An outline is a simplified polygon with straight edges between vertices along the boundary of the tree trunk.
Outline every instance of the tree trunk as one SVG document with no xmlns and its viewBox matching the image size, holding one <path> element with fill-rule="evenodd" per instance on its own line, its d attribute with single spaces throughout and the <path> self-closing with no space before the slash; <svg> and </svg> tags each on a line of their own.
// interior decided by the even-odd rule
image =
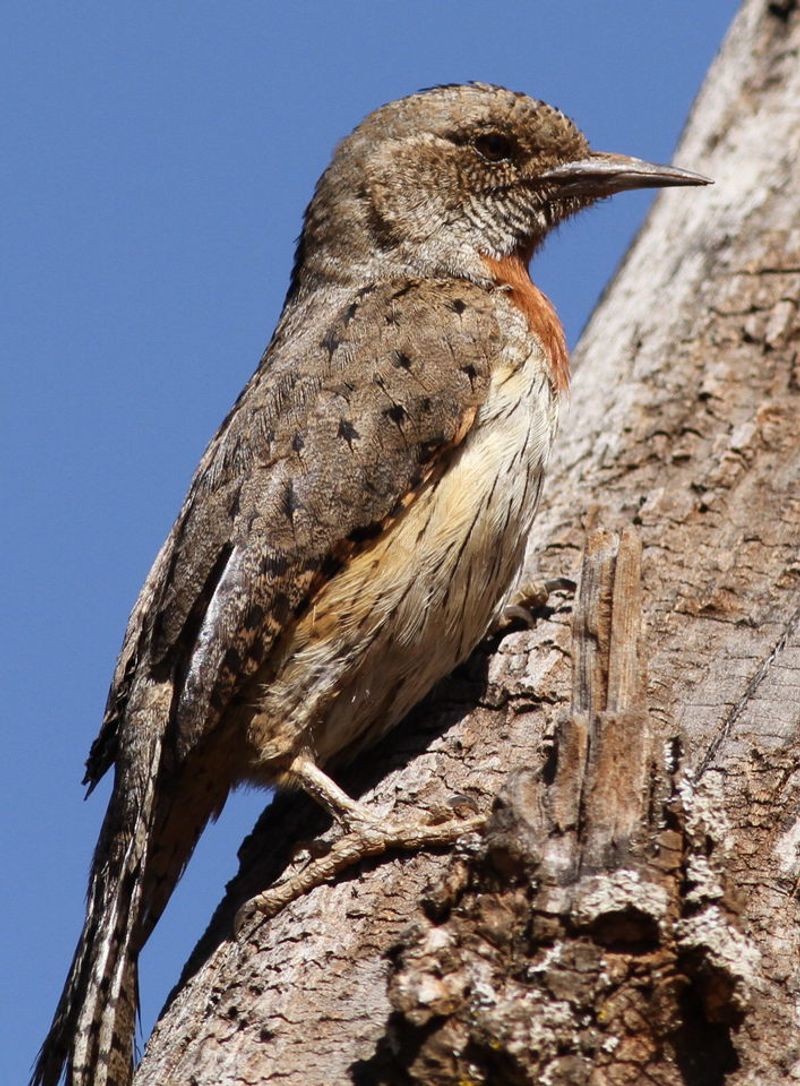
<svg viewBox="0 0 800 1086">
<path fill-rule="evenodd" d="M 235 939 L 232 919 L 242 902 L 309 857 L 301 845 L 325 829 L 321 815 L 302 797 L 282 797 L 267 811 L 241 851 L 241 866 L 148 1045 L 135 1084 L 479 1084 L 784 1084 L 800 1080 L 798 879 L 800 875 L 800 558 L 800 320 L 800 11 L 795 1 L 746 0 L 699 98 L 676 160 L 717 180 L 706 192 L 663 193 L 576 351 L 574 389 L 534 533 L 531 569 L 537 576 L 582 575 L 576 600 L 560 594 L 533 631 L 515 632 L 480 650 L 385 742 L 339 780 L 378 808 L 493 811 L 485 832 L 468 834 L 456 850 L 405 854 L 369 862 L 306 894 L 269 921 L 249 921 Z"/>
</svg>

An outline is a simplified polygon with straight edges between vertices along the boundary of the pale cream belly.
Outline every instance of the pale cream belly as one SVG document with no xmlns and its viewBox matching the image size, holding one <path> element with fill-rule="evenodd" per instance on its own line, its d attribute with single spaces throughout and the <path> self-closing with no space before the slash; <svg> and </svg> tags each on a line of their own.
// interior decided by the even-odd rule
<svg viewBox="0 0 800 1086">
<path fill-rule="evenodd" d="M 357 556 L 323 588 L 274 662 L 271 680 L 260 688 L 247 731 L 255 776 L 265 775 L 304 748 L 321 764 L 344 752 L 345 757 L 388 731 L 443 677 L 471 653 L 499 612 L 521 566 L 555 422 L 555 403 L 542 366 L 535 357 L 523 369 L 499 371 L 472 430 L 440 479 L 426 486 L 391 528 Z"/>
</svg>

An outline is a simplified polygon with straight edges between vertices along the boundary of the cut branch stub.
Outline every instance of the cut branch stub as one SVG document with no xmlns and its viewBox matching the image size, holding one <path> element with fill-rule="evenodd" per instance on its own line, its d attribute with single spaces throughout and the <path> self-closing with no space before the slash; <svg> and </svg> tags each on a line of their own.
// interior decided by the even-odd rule
<svg viewBox="0 0 800 1086">
<path fill-rule="evenodd" d="M 417 924 L 397 949 L 390 981 L 391 1028 L 373 1057 L 354 1068 L 357 1082 L 447 1083 L 582 1084 L 719 1084 L 736 1062 L 734 1034 L 744 1015 L 759 962 L 723 905 L 724 891 L 711 833 L 713 798 L 699 793 L 681 767 L 678 741 L 656 743 L 645 705 L 639 537 L 629 528 L 620 537 L 595 531 L 586 547 L 573 627 L 573 710 L 558 725 L 541 767 L 509 774 L 477 852 L 458 855 L 445 880 L 429 893 L 426 920 Z"/>
</svg>

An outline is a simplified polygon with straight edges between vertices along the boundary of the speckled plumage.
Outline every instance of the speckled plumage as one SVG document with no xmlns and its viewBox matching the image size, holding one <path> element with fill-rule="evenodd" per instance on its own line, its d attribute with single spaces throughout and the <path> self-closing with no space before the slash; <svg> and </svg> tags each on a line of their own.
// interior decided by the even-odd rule
<svg viewBox="0 0 800 1086">
<path fill-rule="evenodd" d="M 309 206 L 284 313 L 262 362 L 198 466 L 186 501 L 133 609 L 116 670 L 101 731 L 88 758 L 86 779 L 91 788 L 113 764 L 116 781 L 93 864 L 86 923 L 56 1016 L 33 1076 L 34 1086 L 54 1086 L 66 1065 L 69 1086 L 126 1086 L 131 1076 L 137 953 L 153 928 L 206 823 L 237 782 L 291 783 L 298 756 L 320 765 L 352 756 L 395 724 L 436 682 L 470 653 L 502 606 L 519 568 L 556 425 L 558 396 L 566 384 L 566 350 L 553 309 L 527 278 L 526 263 L 548 229 L 603 194 L 643 184 L 698 183 L 665 171 L 609 184 L 610 156 L 592 156 L 584 136 L 557 109 L 501 88 L 477 85 L 438 88 L 380 108 L 340 145 Z"/>
</svg>

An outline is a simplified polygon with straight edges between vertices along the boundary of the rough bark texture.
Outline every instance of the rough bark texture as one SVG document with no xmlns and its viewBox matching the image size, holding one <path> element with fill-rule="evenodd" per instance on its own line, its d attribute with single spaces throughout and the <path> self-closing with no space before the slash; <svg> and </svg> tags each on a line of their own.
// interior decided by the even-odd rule
<svg viewBox="0 0 800 1086">
<path fill-rule="evenodd" d="M 319 814 L 301 797 L 282 798 L 265 815 L 241 852 L 241 867 L 147 1048 L 137 1084 L 532 1083 L 784 1084 L 800 1080 L 798 887 L 800 835 L 800 410 L 800 12 L 795 3 L 747 0 L 709 76 L 675 160 L 715 177 L 711 191 L 663 194 L 583 338 L 575 359 L 577 377 L 532 543 L 531 570 L 549 576 L 583 574 L 576 602 L 562 595 L 535 628 L 486 647 L 341 783 L 385 810 L 417 807 L 493 811 L 488 828 L 453 851 L 382 858 L 311 892 L 268 922 L 249 922 L 235 941 L 232 920 L 240 904 L 304 858 L 300 843 L 325 828 Z"/>
</svg>

